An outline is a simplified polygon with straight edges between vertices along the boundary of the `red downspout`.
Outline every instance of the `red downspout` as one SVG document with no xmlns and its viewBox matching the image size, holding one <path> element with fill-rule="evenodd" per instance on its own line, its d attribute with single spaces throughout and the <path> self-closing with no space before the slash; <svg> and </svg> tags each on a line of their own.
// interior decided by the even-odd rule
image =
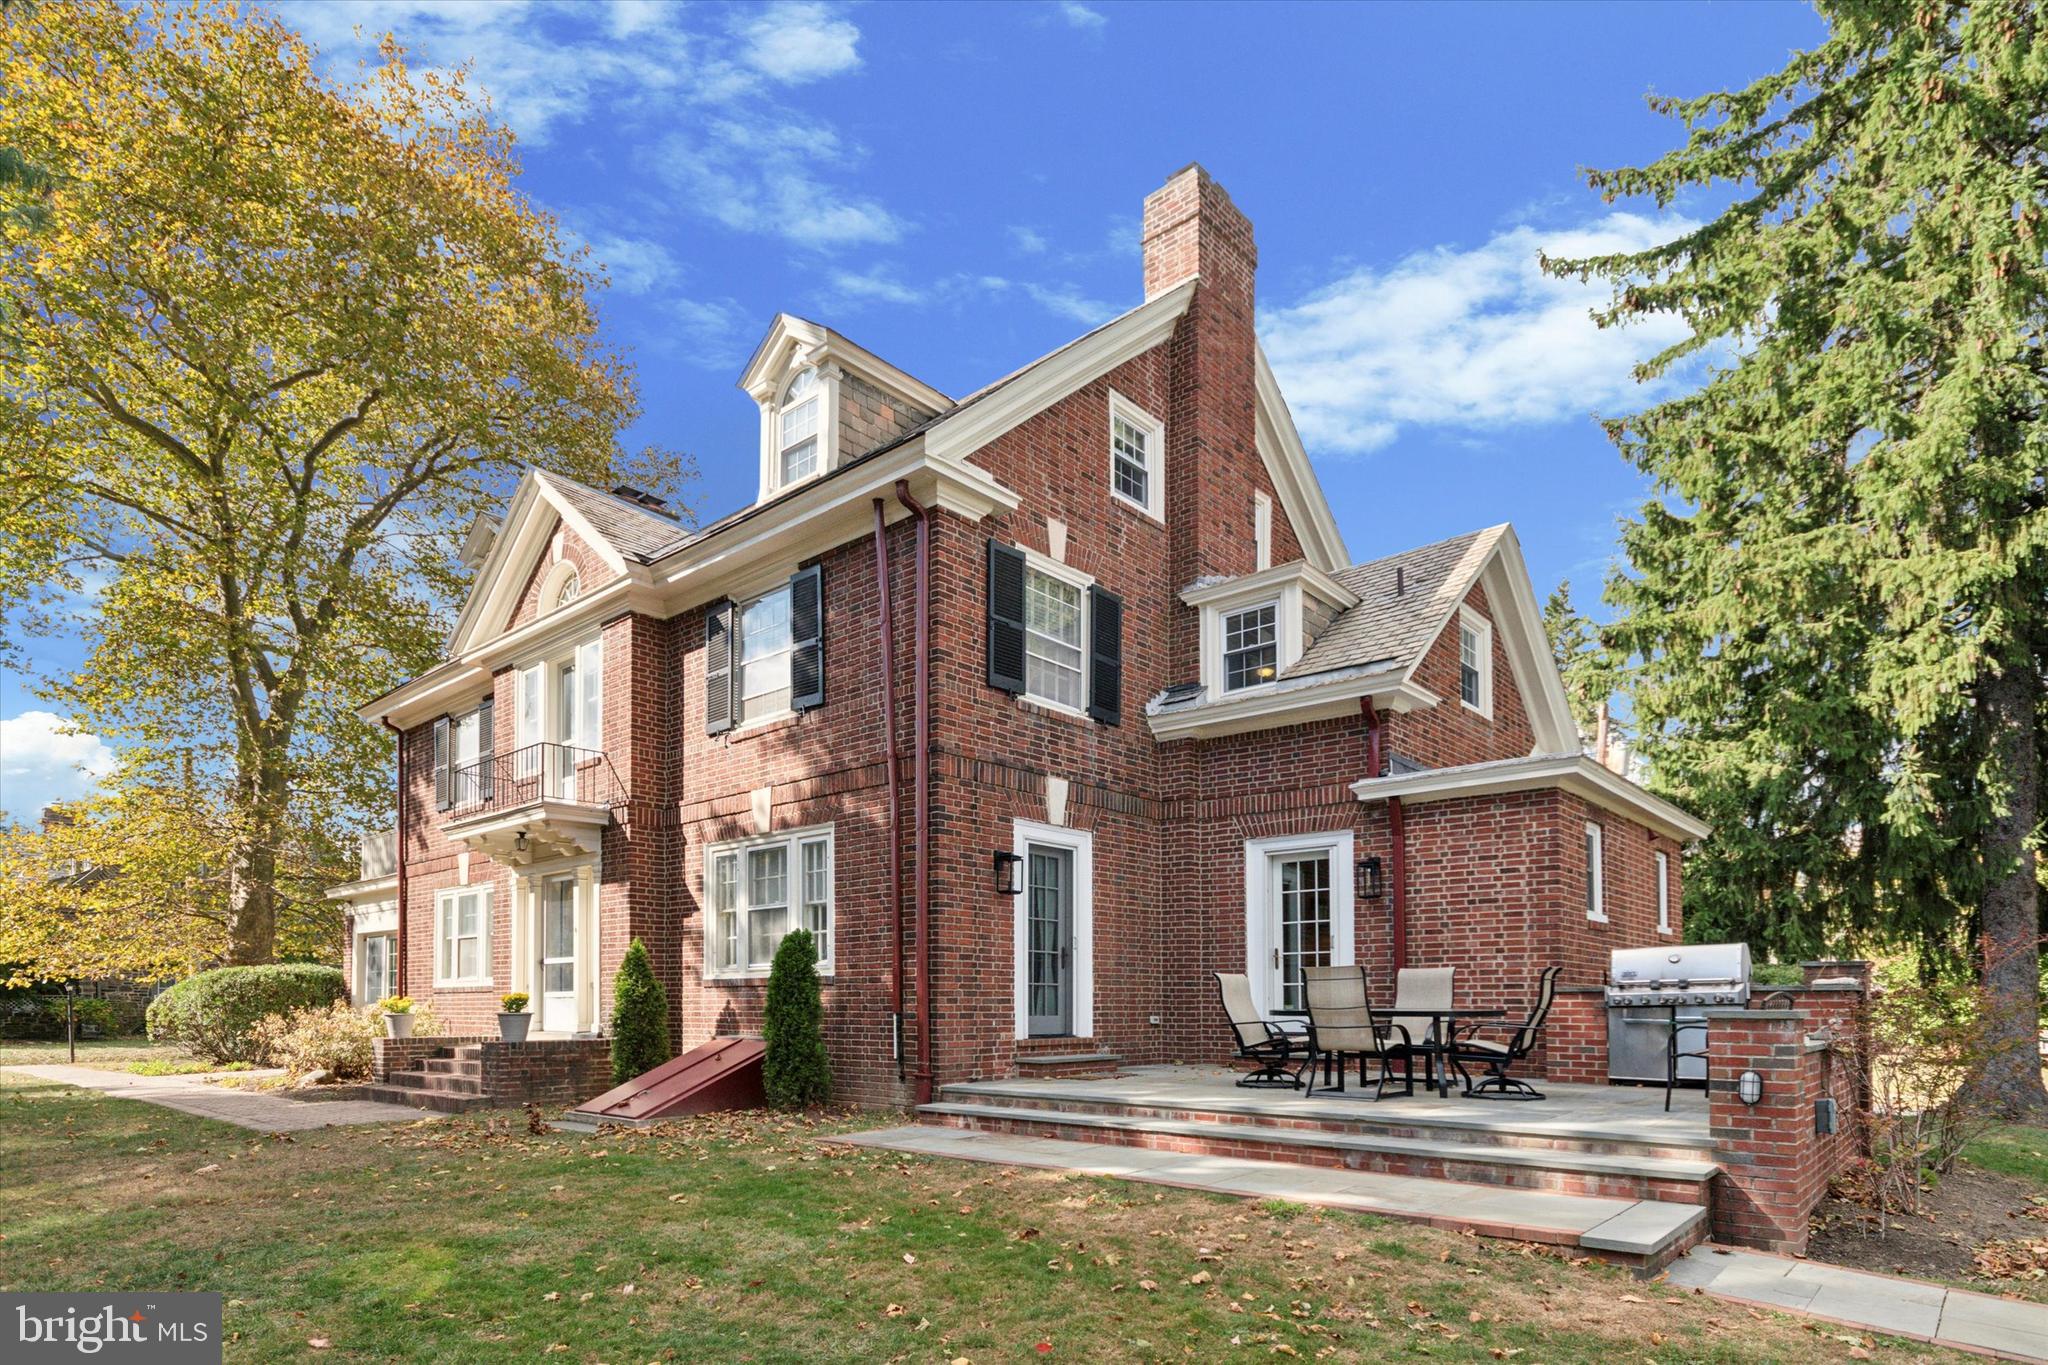
<svg viewBox="0 0 2048 1365">
<path fill-rule="evenodd" d="M 915 966 L 919 1007 L 919 1044 L 915 1094 L 918 1105 L 931 1103 L 934 1085 L 932 1057 L 933 1023 L 929 904 L 930 765 L 929 760 L 930 721 L 929 598 L 930 512 L 911 495 L 907 480 L 896 481 L 897 499 L 916 516 L 914 753 L 916 882 L 914 890 L 917 955 Z"/>
<path fill-rule="evenodd" d="M 397 925 L 396 964 L 398 994 L 406 994 L 407 943 L 407 897 L 408 883 L 403 815 L 406 787 L 405 735 L 386 716 L 381 723 L 396 736 L 397 827 L 394 838 L 395 885 Z"/>
<path fill-rule="evenodd" d="M 1391 943 L 1394 966 L 1397 970 L 1406 965 L 1406 867 L 1405 816 L 1400 797 L 1391 797 L 1388 802 L 1391 892 Z M 1384 722 L 1370 697 L 1360 701 L 1366 717 L 1368 776 L 1376 778 L 1384 774 Z"/>
<path fill-rule="evenodd" d="M 898 753 L 894 693 L 894 652 L 891 591 L 886 536 L 885 501 L 879 497 L 873 499 L 875 526 L 875 564 L 879 603 L 879 624 L 883 682 L 882 703 L 888 790 L 889 862 L 894 1008 L 899 1082 L 904 1078 L 905 1056 L 903 1026 L 905 999 L 902 910 L 900 766 Z"/>
</svg>

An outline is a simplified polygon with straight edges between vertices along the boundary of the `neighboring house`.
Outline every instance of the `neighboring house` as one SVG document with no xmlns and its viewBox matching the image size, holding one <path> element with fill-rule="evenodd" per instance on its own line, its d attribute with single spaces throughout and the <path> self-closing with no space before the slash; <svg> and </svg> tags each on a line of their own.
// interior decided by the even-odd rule
<svg viewBox="0 0 2048 1365">
<path fill-rule="evenodd" d="M 1267 1011 L 1299 1010 L 1303 964 L 1359 961 L 1388 999 L 1395 965 L 1456 964 L 1461 999 L 1521 1010 L 1542 964 L 1565 963 L 1567 983 L 1598 983 L 1610 948 L 1679 935 L 1682 847 L 1703 825 L 1582 755 L 1514 531 L 1501 525 L 1353 565 L 1255 334 L 1253 232 L 1220 185 L 1191 165 L 1144 202 L 1142 305 L 974 394 L 955 401 L 823 325 L 778 315 L 739 382 L 760 410 L 759 500 L 694 532 L 630 488 L 604 493 L 535 471 L 467 547 L 480 568 L 443 663 L 362 710 L 401 729 L 399 846 L 389 920 L 357 915 L 352 973 L 389 923 L 397 988 L 432 1003 L 452 1033 L 488 1033 L 501 991 L 529 991 L 546 1034 L 601 1034 L 621 953 L 642 938 L 669 994 L 678 1044 L 759 1028 L 768 964 L 783 933 L 801 924 L 817 935 L 836 1092 L 853 1100 L 907 1102 L 941 1082 L 1043 1067 L 1218 1058 L 1228 1045 L 1210 972 L 1247 970 Z"/>
<path fill-rule="evenodd" d="M 393 828 L 359 836 L 359 879 L 327 890 L 327 898 L 344 904 L 347 975 L 352 1001 L 366 1007 L 398 992 L 396 939 L 398 930 L 396 860 L 397 830 Z"/>
</svg>

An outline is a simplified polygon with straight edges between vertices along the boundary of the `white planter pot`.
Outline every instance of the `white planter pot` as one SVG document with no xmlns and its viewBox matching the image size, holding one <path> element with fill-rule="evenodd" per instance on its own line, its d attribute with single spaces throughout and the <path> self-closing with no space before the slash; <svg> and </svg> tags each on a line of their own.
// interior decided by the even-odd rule
<svg viewBox="0 0 2048 1365">
<path fill-rule="evenodd" d="M 385 1013 L 384 1019 L 389 1037 L 396 1039 L 408 1038 L 412 1035 L 414 1020 L 414 1016 L 409 1013 Z"/>
<path fill-rule="evenodd" d="M 523 1012 L 515 1013 L 501 1012 L 497 1015 L 502 1040 L 508 1043 L 522 1043 L 526 1041 L 533 1017 L 530 1013 Z"/>
</svg>

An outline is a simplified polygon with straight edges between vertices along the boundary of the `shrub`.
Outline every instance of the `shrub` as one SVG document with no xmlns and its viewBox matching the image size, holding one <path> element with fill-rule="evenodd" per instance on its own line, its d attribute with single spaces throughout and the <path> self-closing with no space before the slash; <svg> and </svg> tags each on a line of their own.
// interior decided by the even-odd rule
<svg viewBox="0 0 2048 1365">
<path fill-rule="evenodd" d="M 218 1062 L 258 1061 L 262 1055 L 250 1035 L 256 1022 L 266 1017 L 309 1006 L 321 1007 L 348 996 L 345 978 L 339 969 L 322 965 L 269 965 L 221 968 L 202 972 L 177 983 L 152 1002 L 147 1013 L 149 1036 L 154 1040 L 179 1044 L 192 1052 Z"/>
<path fill-rule="evenodd" d="M 668 1004 L 665 993 L 654 975 L 650 956 L 642 941 L 635 938 L 625 954 L 616 977 L 611 1040 L 613 1082 L 620 1085 L 673 1058 L 668 1023 Z"/>
<path fill-rule="evenodd" d="M 15 1039 L 62 1040 L 67 1034 L 65 1000 L 63 996 L 31 995 L 12 995 L 0 1002 L 0 1037 Z M 115 1010 L 109 1001 L 91 997 L 79 997 L 72 1001 L 73 1017 L 80 1037 L 89 1036 L 88 1029 L 96 1029 L 101 1036 L 111 1036 L 118 1030 Z"/>
<path fill-rule="evenodd" d="M 316 1071 L 326 1070 L 337 1080 L 360 1080 L 371 1075 L 376 1029 L 366 1013 L 357 1012 L 346 1000 L 337 1000 L 325 1006 L 304 1007 L 262 1019 L 250 1030 L 253 1043 L 271 1063 L 285 1068 L 288 1078 L 295 1081 Z"/>
<path fill-rule="evenodd" d="M 816 971 L 816 942 L 808 930 L 797 929 L 784 936 L 771 965 L 764 1016 L 764 1087 L 769 1104 L 781 1108 L 798 1108 L 825 1102 L 830 1086 L 829 1061 L 822 1033 L 823 1015 L 820 984 Z"/>
</svg>

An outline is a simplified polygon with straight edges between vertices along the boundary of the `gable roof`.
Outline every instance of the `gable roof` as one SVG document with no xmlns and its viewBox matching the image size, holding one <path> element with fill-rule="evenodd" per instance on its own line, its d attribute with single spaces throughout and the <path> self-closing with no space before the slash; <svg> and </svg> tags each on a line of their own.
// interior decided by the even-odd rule
<svg viewBox="0 0 2048 1365">
<path fill-rule="evenodd" d="M 539 473 L 547 486 L 580 515 L 587 528 L 586 537 L 593 535 L 625 558 L 647 563 L 694 537 L 675 518 L 558 474 Z"/>
</svg>

